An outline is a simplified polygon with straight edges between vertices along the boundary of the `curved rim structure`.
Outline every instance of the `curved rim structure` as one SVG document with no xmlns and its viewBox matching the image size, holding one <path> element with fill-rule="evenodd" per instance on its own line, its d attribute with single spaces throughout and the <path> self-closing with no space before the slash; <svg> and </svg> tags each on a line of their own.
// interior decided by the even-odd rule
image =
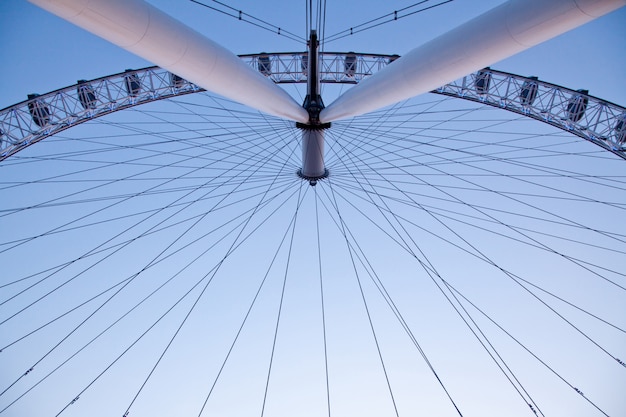
<svg viewBox="0 0 626 417">
<path fill-rule="evenodd" d="M 157 66 L 124 72 L 86 81 L 41 95 L 31 95 L 30 99 L 0 110 L 0 161 L 39 141 L 80 123 L 131 107 L 176 96 L 204 91 L 199 87 Z M 529 77 L 499 71 L 487 68 L 441 87 L 431 92 L 482 103 L 517 113 L 557 127 L 595 144 L 626 160 L 626 108 L 590 95 L 584 90 L 575 90 Z M 327 52 L 321 54 L 320 82 L 330 84 L 356 84 L 393 62 L 399 56 L 376 54 Z M 287 52 L 239 55 L 246 63 L 278 84 L 307 83 L 307 52 Z"/>
</svg>

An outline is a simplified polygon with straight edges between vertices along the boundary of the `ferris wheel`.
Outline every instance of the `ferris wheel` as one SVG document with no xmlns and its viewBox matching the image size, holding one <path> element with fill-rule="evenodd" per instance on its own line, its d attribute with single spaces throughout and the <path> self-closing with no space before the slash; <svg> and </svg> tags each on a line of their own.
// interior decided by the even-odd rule
<svg viewBox="0 0 626 417">
<path fill-rule="evenodd" d="M 616 416 L 626 410 L 623 389 L 626 384 L 626 229 L 622 220 L 626 206 L 626 108 L 581 89 L 494 68 L 497 61 L 623 6 L 624 1 L 510 1 L 403 55 L 330 50 L 324 2 L 306 2 L 306 37 L 298 50 L 235 55 L 143 1 L 32 0 L 38 5 L 157 64 L 75 83 L 0 110 L 0 252 L 3 268 L 0 297 L 0 415 L 353 416 L 469 415 Z M 252 17 L 222 2 L 215 2 L 240 21 Z M 425 12 L 436 5 L 427 1 L 413 4 Z"/>
</svg>

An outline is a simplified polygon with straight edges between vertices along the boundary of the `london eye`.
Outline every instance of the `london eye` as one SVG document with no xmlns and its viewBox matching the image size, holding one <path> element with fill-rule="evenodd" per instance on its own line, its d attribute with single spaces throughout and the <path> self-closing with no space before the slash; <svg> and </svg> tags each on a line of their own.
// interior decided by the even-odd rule
<svg viewBox="0 0 626 417">
<path fill-rule="evenodd" d="M 35 6 L 11 1 L 1 7 L 8 32 L 19 26 L 31 35 L 12 34 L 17 55 L 3 81 L 10 100 L 0 112 L 0 364 L 0 415 L 187 416 L 422 416 L 618 416 L 626 410 L 626 225 L 626 113 L 623 74 L 626 62 L 619 52 L 625 12 L 620 1 L 590 1 L 579 7 L 598 8 L 597 19 L 513 56 L 509 54 L 428 88 L 426 80 L 446 75 L 440 70 L 410 78 L 415 68 L 434 68 L 446 56 L 425 60 L 429 44 L 486 15 L 525 3 L 492 1 L 477 6 L 458 0 L 363 5 L 305 1 L 249 5 L 226 2 L 149 2 L 215 42 L 206 59 L 220 56 L 222 45 L 238 54 L 224 55 L 227 69 L 203 82 L 201 65 L 175 72 L 164 63 L 141 59 Z M 92 1 L 96 8 L 140 10 L 148 3 Z M 472 39 L 471 48 L 455 46 L 454 59 L 466 53 L 472 59 L 490 48 Z M 540 57 L 565 55 L 583 46 L 591 52 L 547 64 Z M 545 16 L 577 2 L 543 1 Z M 45 8 L 47 3 L 82 7 L 89 2 L 34 0 Z M 597 73 L 584 85 L 572 85 L 579 73 Z M 159 41 L 163 48 L 185 42 L 182 36 Z M 140 12 L 112 16 L 142 20 Z"/>
</svg>

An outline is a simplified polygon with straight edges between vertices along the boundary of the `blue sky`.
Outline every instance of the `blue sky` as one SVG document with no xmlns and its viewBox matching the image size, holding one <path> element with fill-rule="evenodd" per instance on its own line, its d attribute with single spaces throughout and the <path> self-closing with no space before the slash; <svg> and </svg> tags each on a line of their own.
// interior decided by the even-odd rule
<svg viewBox="0 0 626 417">
<path fill-rule="evenodd" d="M 364 202 L 371 193 L 356 194 L 336 163 L 337 180 L 345 192 L 341 205 L 361 247 L 346 250 L 331 188 L 306 187 L 290 258 L 286 253 L 293 210 L 273 201 L 266 207 L 276 210 L 237 256 L 220 267 L 221 271 L 130 410 L 130 416 L 197 416 L 214 377 L 273 255 L 278 259 L 204 412 L 205 416 L 260 415 L 283 275 L 289 275 L 264 416 L 328 415 L 324 378 L 330 378 L 331 416 L 379 416 L 396 415 L 376 348 L 384 357 L 399 415 L 458 416 L 370 278 L 362 280 L 373 322 L 361 307 L 354 269 L 363 277 L 378 274 L 464 415 L 501 416 L 533 415 L 434 287 L 416 260 L 425 258 L 399 249 L 378 226 L 390 219 Z M 624 370 L 597 345 L 626 361 L 625 335 L 552 300 L 553 305 L 598 344 L 590 343 L 483 262 L 475 261 L 481 248 L 493 262 L 625 328 L 624 292 L 596 276 L 624 282 L 626 231 L 621 220 L 626 202 L 622 166 L 587 144 L 564 149 L 560 157 L 525 155 L 545 170 L 535 172 L 490 161 L 480 169 L 504 169 L 516 179 L 540 177 L 553 194 L 534 184 L 515 182 L 513 186 L 470 165 L 452 166 L 445 179 L 435 176 L 428 191 L 413 184 L 405 188 L 411 196 L 420 195 L 426 204 L 437 204 L 439 186 L 452 190 L 472 208 L 491 209 L 505 223 L 493 226 L 492 233 L 458 222 L 455 234 L 438 223 L 456 205 L 440 203 L 432 218 L 396 202 L 403 197 L 383 187 L 401 230 L 394 230 L 413 251 L 422 248 L 433 269 L 462 293 L 478 301 L 532 350 L 574 386 L 567 386 L 476 311 L 472 313 L 548 417 L 604 415 L 572 389 L 579 388 L 611 416 L 626 412 Z M 56 296 L 0 327 L 0 339 L 7 342 L 134 271 L 141 270 L 172 239 L 172 249 L 188 244 L 191 249 L 173 255 L 133 284 L 95 319 L 0 399 L 1 409 L 133 304 L 167 278 L 180 275 L 179 283 L 160 293 L 71 363 L 0 416 L 55 415 L 178 296 L 228 251 L 228 243 L 219 241 L 210 253 L 192 243 L 209 229 L 245 209 L 235 203 L 176 241 L 177 224 L 141 245 L 122 251 Z M 87 79 L 152 65 L 21 0 L 5 0 L 0 3 L 0 109 L 22 101 L 30 93 L 44 93 Z M 575 89 L 584 88 L 594 95 L 623 106 L 626 102 L 626 8 L 491 66 L 495 69 L 525 75 Z M 127 132 L 104 121 L 75 130 L 89 140 L 74 143 L 72 133 L 28 151 L 22 159 L 2 167 L 3 213 L 60 196 L 111 178 L 135 175 L 150 184 L 196 167 L 200 162 L 181 163 L 152 176 L 133 164 L 90 174 L 79 169 L 102 164 L 99 159 L 47 161 L 47 155 L 113 145 Z M 151 332 L 61 415 L 122 415 L 194 300 L 188 297 Z M 125 203 L 93 216 L 94 224 L 87 232 L 70 230 L 0 254 L 4 283 L 79 257 L 114 232 L 95 221 L 117 218 L 115 231 L 132 226 L 135 219 L 121 216 L 164 204 L 158 195 L 148 195 L 138 203 Z M 498 4 L 501 0 L 459 1 L 328 44 L 325 50 L 401 54 Z M 186 1 L 154 0 L 153 4 L 236 53 L 299 51 L 305 46 Z M 4 389 L 88 314 L 90 306 L 0 354 L 0 388 Z M 39 233 L 101 207 L 88 201 L 81 205 L 28 210 L 0 217 L 1 243 Z M 367 1 L 328 1 L 326 34 L 330 35 L 413 3 Z M 269 2 L 227 2 L 249 14 L 304 36 L 304 2 L 282 0 Z M 563 134 L 521 119 L 522 133 L 501 132 L 499 126 L 511 116 L 478 111 L 477 121 L 498 127 L 483 127 L 467 141 L 502 137 L 542 147 L 541 133 L 560 142 Z M 315 208 L 329 220 L 321 225 L 328 347 L 328 376 L 324 371 L 315 222 Z M 495 233 L 508 234 L 507 225 L 533 229 L 541 242 L 594 265 L 574 265 L 562 256 L 509 242 Z M 147 129 L 173 108 L 154 107 L 152 113 L 115 114 L 111 119 L 123 127 L 136 116 Z M 134 182 L 113 181 L 103 193 L 84 192 L 85 199 L 109 196 L 117 200 L 136 191 Z M 3 319 L 55 285 L 51 285 L 0 309 Z M 485 187 L 507 187 L 511 194 L 487 195 L 463 180 L 477 181 L 482 175 Z M 574 233 L 557 220 L 549 225 L 534 220 L 561 216 L 585 226 Z M 448 102 L 433 105 L 427 96 L 412 108 L 438 108 L 437 117 L 448 117 Z M 137 139 L 137 149 L 128 149 L 122 158 L 144 157 L 143 143 L 158 137 L 154 134 Z M 546 171 L 579 173 L 583 182 L 542 174 Z M 347 137 L 365 122 L 335 126 Z M 478 122 L 462 117 L 449 125 L 452 130 Z M 289 187 L 280 197 L 293 204 L 299 191 Z M 207 103 L 195 97 L 179 106 L 188 110 Z M 77 261 L 58 280 L 69 278 L 83 266 Z M 484 225 L 490 219 L 469 211 L 462 213 Z M 193 206 L 185 219 L 201 215 L 205 209 Z M 558 235 L 596 247 L 560 242 Z M 68 182 L 40 180 L 66 174 Z M 466 246 L 459 236 L 470 236 L 476 247 Z M 245 136 L 254 150 L 264 142 Z M 242 194 L 253 200 L 255 182 Z M 376 328 L 380 346 L 372 341 L 370 326 Z M 242 120 L 258 124 L 262 117 L 254 115 Z M 270 121 L 274 134 L 279 135 L 279 121 Z M 329 136 L 329 142 L 342 143 L 340 134 Z M 368 139 L 386 130 L 383 122 Z M 435 171 L 416 171 L 430 180 Z M 31 168 L 31 156 L 45 161 Z M 400 176 L 400 165 L 385 168 Z M 163 149 L 186 153 L 173 144 Z M 210 169 L 192 180 L 210 177 Z M 220 99 L 203 99 L 218 107 Z M 609 231 L 597 237 L 593 230 Z M 467 250 L 455 250 L 449 241 Z M 253 136 L 267 133 L 260 127 Z"/>
</svg>

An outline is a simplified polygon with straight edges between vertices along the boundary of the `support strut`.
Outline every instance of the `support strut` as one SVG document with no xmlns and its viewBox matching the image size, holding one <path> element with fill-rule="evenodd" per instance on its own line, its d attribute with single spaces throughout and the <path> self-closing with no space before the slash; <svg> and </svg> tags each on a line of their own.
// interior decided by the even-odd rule
<svg viewBox="0 0 626 417">
<path fill-rule="evenodd" d="M 312 186 L 316 185 L 317 181 L 328 176 L 328 171 L 325 167 L 324 158 L 324 130 L 330 127 L 330 123 L 320 123 L 319 115 L 324 107 L 323 101 L 319 92 L 319 69 L 318 48 L 319 44 L 316 31 L 312 29 L 308 44 L 309 48 L 308 52 L 307 67 L 307 94 L 304 101 L 303 106 L 309 115 L 308 123 L 296 123 L 296 126 L 302 130 L 302 168 L 298 171 L 298 175 L 302 178 L 309 181 Z"/>
</svg>

